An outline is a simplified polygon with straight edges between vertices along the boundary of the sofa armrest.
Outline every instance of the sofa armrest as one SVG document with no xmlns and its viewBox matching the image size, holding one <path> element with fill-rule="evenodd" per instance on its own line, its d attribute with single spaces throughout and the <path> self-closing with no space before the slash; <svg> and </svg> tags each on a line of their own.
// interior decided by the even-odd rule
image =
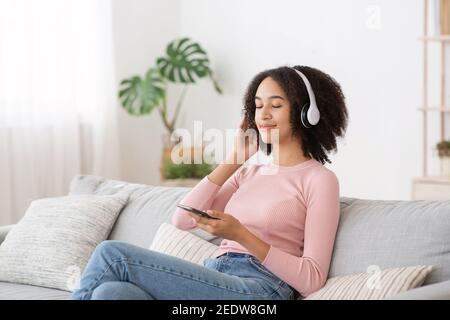
<svg viewBox="0 0 450 320">
<path fill-rule="evenodd" d="M 445 281 L 429 285 L 427 285 L 412 289 L 398 294 L 385 299 L 388 300 L 450 300 L 450 280 Z"/>
<path fill-rule="evenodd" d="M 12 225 L 8 225 L 0 226 L 0 245 L 3 242 L 7 234 L 12 228 L 14 225 L 14 224 Z"/>
</svg>

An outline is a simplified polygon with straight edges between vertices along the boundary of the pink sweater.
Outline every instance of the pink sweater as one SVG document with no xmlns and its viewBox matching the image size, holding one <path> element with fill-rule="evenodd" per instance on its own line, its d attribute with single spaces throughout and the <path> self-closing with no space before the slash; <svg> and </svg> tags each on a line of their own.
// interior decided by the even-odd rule
<svg viewBox="0 0 450 320">
<path fill-rule="evenodd" d="M 241 222 L 251 232 L 271 246 L 262 264 L 276 275 L 295 289 L 304 297 L 323 287 L 327 279 L 340 213 L 339 183 L 335 174 L 315 159 L 311 159 L 295 166 L 278 166 L 274 164 L 259 164 L 240 167 L 221 187 L 213 183 L 206 176 L 184 197 L 181 203 L 204 210 L 212 209 L 231 214 Z M 171 221 L 178 229 L 187 230 L 194 228 L 194 220 L 184 210 L 177 208 Z M 216 257 L 228 251 L 252 254 L 237 242 L 224 239 L 221 244 Z"/>
</svg>

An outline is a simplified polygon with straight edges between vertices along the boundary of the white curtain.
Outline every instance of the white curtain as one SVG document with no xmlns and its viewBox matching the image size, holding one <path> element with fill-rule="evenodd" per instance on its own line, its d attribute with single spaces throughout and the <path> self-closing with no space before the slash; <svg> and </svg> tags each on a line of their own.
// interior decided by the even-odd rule
<svg viewBox="0 0 450 320">
<path fill-rule="evenodd" d="M 117 125 L 117 100 L 112 37 L 111 8 L 110 0 L 0 0 L 0 225 L 15 223 L 22 217 L 31 201 L 39 198 L 63 195 L 67 193 L 71 179 L 77 174 L 92 174 L 115 178 L 119 176 Z"/>
</svg>

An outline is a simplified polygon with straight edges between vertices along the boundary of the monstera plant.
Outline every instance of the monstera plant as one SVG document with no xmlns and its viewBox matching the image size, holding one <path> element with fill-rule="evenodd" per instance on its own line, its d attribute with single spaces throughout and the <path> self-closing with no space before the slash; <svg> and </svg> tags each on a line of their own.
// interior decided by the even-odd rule
<svg viewBox="0 0 450 320">
<path fill-rule="evenodd" d="M 222 90 L 217 82 L 209 65 L 209 59 L 204 49 L 197 43 L 186 37 L 180 39 L 176 39 L 167 45 L 165 55 L 156 59 L 156 64 L 150 67 L 143 78 L 137 75 L 121 81 L 119 95 L 122 107 L 132 116 L 142 116 L 150 114 L 156 109 L 160 116 L 164 126 L 167 131 L 164 137 L 164 143 L 163 158 L 161 164 L 161 175 L 162 179 L 181 177 L 185 178 L 188 172 L 199 172 L 191 167 L 181 170 L 181 165 L 176 165 L 167 160 L 171 148 L 181 141 L 181 137 L 177 137 L 174 132 L 177 128 L 177 121 L 188 86 L 196 83 L 200 78 L 208 78 L 212 81 L 215 91 L 221 94 Z M 182 85 L 183 88 L 171 115 L 168 109 L 167 100 L 167 88 L 170 83 Z M 204 173 L 205 164 L 192 164 L 192 166 L 201 166 Z M 172 172 L 183 172 L 178 176 Z"/>
</svg>

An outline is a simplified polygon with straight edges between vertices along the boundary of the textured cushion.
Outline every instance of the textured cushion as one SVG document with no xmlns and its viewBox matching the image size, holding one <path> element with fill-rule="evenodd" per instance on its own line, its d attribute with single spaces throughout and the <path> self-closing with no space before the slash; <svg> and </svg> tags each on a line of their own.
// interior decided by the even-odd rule
<svg viewBox="0 0 450 320">
<path fill-rule="evenodd" d="M 10 282 L 34 285 L 72 291 L 77 279 L 88 261 L 97 244 L 106 239 L 120 211 L 127 201 L 127 196 L 122 194 L 115 196 L 101 196 L 87 195 L 50 198 L 33 201 L 24 216 L 19 222 L 8 234 L 0 247 L 0 280 Z"/>
<path fill-rule="evenodd" d="M 344 275 L 367 272 L 367 268 L 373 265 L 381 269 L 420 265 L 433 265 L 433 270 L 425 281 L 425 285 L 447 280 L 450 280 L 450 201 L 427 201 L 423 200 L 411 201 L 389 200 L 369 200 L 341 197 L 341 216 L 336 239 L 328 278 Z"/>
<path fill-rule="evenodd" d="M 420 286 L 432 269 L 432 266 L 411 266 L 407 267 L 388 269 L 371 273 L 363 273 L 329 278 L 324 287 L 306 297 L 305 300 L 376 300 L 383 299 Z"/>
<path fill-rule="evenodd" d="M 109 237 L 110 240 L 118 240 L 123 241 L 146 248 L 150 246 L 155 235 L 159 227 L 162 223 L 170 223 L 177 204 L 192 189 L 183 187 L 164 187 L 130 183 L 114 180 L 107 179 L 102 177 L 89 175 L 81 175 L 73 177 L 69 194 L 84 194 L 107 195 L 116 194 L 122 192 L 127 192 L 130 196 L 128 204 L 122 211 Z M 223 238 L 212 235 L 201 229 L 197 228 L 190 231 L 192 233 L 203 239 L 211 242 L 218 245 Z"/>
<path fill-rule="evenodd" d="M 219 247 L 199 237 L 194 235 L 187 231 L 180 230 L 171 224 L 163 223 L 158 230 L 149 249 L 180 258 L 202 265 L 204 260 L 212 257 L 216 252 Z"/>
<path fill-rule="evenodd" d="M 0 300 L 71 300 L 71 292 L 63 290 L 54 289 L 31 285 L 17 284 L 16 283 L 0 282 Z"/>
</svg>

